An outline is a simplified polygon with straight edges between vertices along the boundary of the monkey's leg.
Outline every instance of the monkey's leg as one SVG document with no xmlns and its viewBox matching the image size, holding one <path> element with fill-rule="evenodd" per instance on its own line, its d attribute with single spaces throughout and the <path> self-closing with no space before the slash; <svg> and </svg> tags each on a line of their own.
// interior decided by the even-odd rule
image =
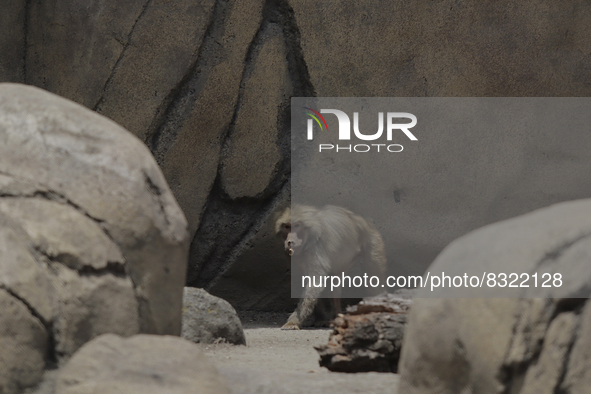
<svg viewBox="0 0 591 394">
<path fill-rule="evenodd" d="M 372 287 L 368 288 L 368 295 L 378 295 L 384 290 L 381 286 L 385 283 L 386 269 L 386 265 L 387 263 L 385 253 L 385 249 L 382 238 L 377 231 L 372 233 L 370 247 L 369 249 L 365 251 L 363 258 L 366 272 L 370 277 L 375 276 L 379 278 L 379 285 L 376 287 Z"/>
<path fill-rule="evenodd" d="M 304 322 L 312 313 L 317 302 L 319 296 L 325 288 L 307 287 L 304 296 L 300 301 L 296 309 L 290 316 L 285 324 L 280 328 L 283 330 L 298 330 Z"/>
</svg>

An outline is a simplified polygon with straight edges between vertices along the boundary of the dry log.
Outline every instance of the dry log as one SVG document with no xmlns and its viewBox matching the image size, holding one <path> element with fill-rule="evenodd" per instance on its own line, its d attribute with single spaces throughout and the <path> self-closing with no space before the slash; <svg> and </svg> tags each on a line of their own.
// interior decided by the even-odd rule
<svg viewBox="0 0 591 394">
<path fill-rule="evenodd" d="M 341 314 L 330 324 L 333 329 L 327 345 L 315 347 L 320 356 L 320 365 L 336 372 L 397 372 L 397 368 L 408 311 L 412 301 L 410 291 L 398 291 L 394 294 L 384 293 L 374 297 L 365 299 L 358 304 L 347 308 L 347 314 Z"/>
</svg>

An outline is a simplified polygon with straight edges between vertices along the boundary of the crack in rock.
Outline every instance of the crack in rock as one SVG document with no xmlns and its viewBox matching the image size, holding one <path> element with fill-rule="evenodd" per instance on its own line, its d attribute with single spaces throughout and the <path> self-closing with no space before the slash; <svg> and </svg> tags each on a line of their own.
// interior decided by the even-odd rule
<svg viewBox="0 0 591 394">
<path fill-rule="evenodd" d="M 125 55 L 126 51 L 129 46 L 136 26 L 138 22 L 142 17 L 153 0 L 147 0 L 145 4 L 143 5 L 141 10 L 133 24 L 127 37 L 126 42 L 123 43 L 124 47 L 122 49 L 120 54 L 113 67 L 109 76 L 106 80 L 100 97 L 92 108 L 92 110 L 100 113 L 101 107 L 105 100 L 105 95 L 118 68 L 120 63 Z"/>
<path fill-rule="evenodd" d="M 549 265 L 557 261 L 566 251 L 577 243 L 591 236 L 591 231 L 585 232 L 580 235 L 572 240 L 568 240 L 563 243 L 552 250 L 547 252 L 544 256 L 535 266 L 536 269 Z"/>
</svg>

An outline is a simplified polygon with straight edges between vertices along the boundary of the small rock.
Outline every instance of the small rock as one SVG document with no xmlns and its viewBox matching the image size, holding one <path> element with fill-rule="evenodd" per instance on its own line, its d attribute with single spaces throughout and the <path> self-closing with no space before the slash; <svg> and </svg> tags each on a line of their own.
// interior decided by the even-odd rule
<svg viewBox="0 0 591 394">
<path fill-rule="evenodd" d="M 226 301 L 222 299 L 211 295 L 205 290 L 195 288 L 185 287 L 183 295 L 182 332 L 181 334 L 182 338 L 198 343 L 216 343 L 225 342 L 235 344 L 246 344 L 244 333 L 239 317 L 233 307 Z"/>
</svg>

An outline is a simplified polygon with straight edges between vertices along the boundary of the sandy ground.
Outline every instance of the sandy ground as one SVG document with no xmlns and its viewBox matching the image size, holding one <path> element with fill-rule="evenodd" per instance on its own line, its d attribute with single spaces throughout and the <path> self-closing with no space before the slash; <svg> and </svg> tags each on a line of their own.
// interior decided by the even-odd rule
<svg viewBox="0 0 591 394">
<path fill-rule="evenodd" d="M 305 329 L 297 331 L 283 331 L 279 329 L 286 320 L 289 314 L 263 313 L 240 313 L 247 341 L 246 347 L 226 344 L 197 344 L 216 366 L 229 385 L 233 394 L 305 394 L 390 393 L 395 394 L 399 375 L 387 373 L 368 373 L 348 374 L 331 372 L 318 366 L 318 354 L 312 346 L 327 343 L 330 329 Z M 57 370 L 46 372 L 44 382 L 36 389 L 27 390 L 24 394 L 49 394 L 54 392 L 54 382 Z"/>
<path fill-rule="evenodd" d="M 368 373 L 348 374 L 331 372 L 318 366 L 319 357 L 313 346 L 327 343 L 330 329 L 307 329 L 296 331 L 283 331 L 279 329 L 289 314 L 267 314 L 261 318 L 260 313 L 257 317 L 241 314 L 247 342 L 247 346 L 235 346 L 226 344 L 200 345 L 203 350 L 214 363 L 228 382 L 234 394 L 309 393 L 340 393 L 395 393 L 398 381 L 398 375 L 385 373 Z"/>
</svg>

